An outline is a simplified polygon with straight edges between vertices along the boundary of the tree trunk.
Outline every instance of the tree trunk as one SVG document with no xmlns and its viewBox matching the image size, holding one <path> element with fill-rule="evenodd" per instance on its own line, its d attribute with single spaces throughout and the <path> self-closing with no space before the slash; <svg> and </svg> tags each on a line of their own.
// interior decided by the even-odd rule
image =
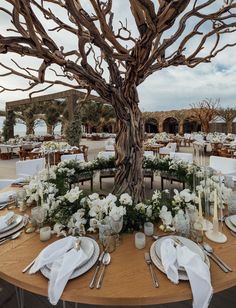
<svg viewBox="0 0 236 308">
<path fill-rule="evenodd" d="M 209 124 L 209 122 L 205 121 L 203 122 L 202 123 L 202 131 L 208 134 L 210 129 Z"/>
<path fill-rule="evenodd" d="M 131 195 L 135 203 L 143 201 L 144 197 L 144 182 L 142 166 L 143 160 L 143 150 L 144 130 L 144 126 L 141 112 L 139 109 L 137 95 L 136 91 L 131 91 L 135 95 L 129 94 L 133 97 L 125 98 L 120 96 L 112 98 L 117 104 L 113 103 L 118 119 L 117 124 L 118 128 L 116 140 L 116 162 L 117 170 L 115 178 L 115 182 L 113 191 L 117 196 L 125 192 Z M 116 101 L 119 100 L 119 103 Z"/>
</svg>

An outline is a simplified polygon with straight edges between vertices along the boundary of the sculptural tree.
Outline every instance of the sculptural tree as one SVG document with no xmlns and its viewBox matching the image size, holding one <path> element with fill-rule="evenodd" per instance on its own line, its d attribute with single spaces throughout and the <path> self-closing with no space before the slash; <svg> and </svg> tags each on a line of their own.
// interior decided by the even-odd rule
<svg viewBox="0 0 236 308">
<path fill-rule="evenodd" d="M 30 80 L 27 90 L 35 88 L 38 84 L 47 83 L 47 88 L 55 84 L 61 84 L 76 89 L 95 90 L 102 98 L 113 106 L 117 117 L 118 127 L 116 142 L 117 165 L 118 169 L 115 179 L 114 193 L 120 193 L 125 191 L 131 194 L 135 201 L 142 200 L 144 195 L 144 186 L 142 169 L 144 128 L 141 112 L 139 108 L 139 98 L 137 88 L 150 75 L 167 67 L 184 65 L 193 68 L 202 63 L 208 63 L 221 51 L 227 47 L 234 46 L 235 42 L 222 42 L 222 36 L 231 35 L 236 29 L 236 5 L 234 0 L 171 0 L 129 0 L 119 2 L 128 4 L 125 10 L 129 15 L 128 20 L 134 21 L 136 26 L 129 29 L 128 22 L 121 19 L 120 24 L 113 12 L 118 1 L 106 0 L 2 0 L 0 9 L 11 21 L 14 28 L 5 33 L 1 27 L 0 44 L 0 53 L 14 53 L 24 56 L 35 57 L 42 60 L 38 68 L 23 67 L 20 63 L 15 62 L 15 68 L 6 63 L 0 64 L 4 71 L 3 75 L 14 74 Z M 57 41 L 58 34 L 53 36 L 53 32 L 59 32 L 66 40 L 66 35 L 74 36 L 75 48 L 70 50 L 66 45 L 61 47 Z M 55 73 L 55 78 L 50 80 L 47 76 L 50 66 Z"/>
<path fill-rule="evenodd" d="M 206 98 L 207 99 L 203 99 L 203 100 L 191 105 L 193 109 L 192 111 L 194 116 L 199 122 L 201 125 L 201 130 L 206 133 L 209 133 L 210 127 L 210 122 L 216 118 L 219 114 L 220 102 L 219 98 L 215 100 Z"/>
</svg>

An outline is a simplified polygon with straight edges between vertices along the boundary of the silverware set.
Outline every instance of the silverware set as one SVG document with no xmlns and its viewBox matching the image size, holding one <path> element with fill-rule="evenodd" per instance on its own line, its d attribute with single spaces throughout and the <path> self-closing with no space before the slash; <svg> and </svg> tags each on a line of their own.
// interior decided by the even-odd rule
<svg viewBox="0 0 236 308">
<path fill-rule="evenodd" d="M 213 249 L 208 243 L 204 242 L 203 242 L 201 246 L 201 247 L 206 255 L 212 259 L 225 273 L 232 272 L 232 268 L 225 263 L 220 257 L 215 254 Z"/>
<path fill-rule="evenodd" d="M 105 268 L 110 264 L 111 260 L 111 255 L 105 251 L 103 251 L 100 255 L 96 264 L 96 268 L 93 277 L 89 286 L 92 290 L 95 287 L 96 281 L 97 276 L 101 266 L 103 265 L 102 270 L 102 271 L 99 276 L 96 287 L 98 289 L 102 288 L 101 287 L 105 272 Z"/>
<path fill-rule="evenodd" d="M 149 267 L 151 274 L 154 286 L 156 287 L 154 288 L 158 288 L 159 286 L 158 281 L 156 275 L 156 274 L 153 269 L 151 257 L 150 258 L 150 254 L 149 252 L 145 252 L 145 258 L 146 262 Z"/>
<path fill-rule="evenodd" d="M 6 242 L 10 240 L 14 240 L 16 239 L 21 235 L 22 231 L 19 231 L 11 235 L 5 237 L 1 239 L 0 240 L 0 245 L 1 245 Z"/>
</svg>

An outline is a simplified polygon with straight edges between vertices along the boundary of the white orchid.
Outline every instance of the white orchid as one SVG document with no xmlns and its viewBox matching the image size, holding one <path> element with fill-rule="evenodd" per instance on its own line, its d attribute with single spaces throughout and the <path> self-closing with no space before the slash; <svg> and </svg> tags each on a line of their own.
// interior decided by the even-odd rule
<svg viewBox="0 0 236 308">
<path fill-rule="evenodd" d="M 109 215 L 113 220 L 117 221 L 126 214 L 126 208 L 122 206 L 117 207 L 116 205 L 112 207 L 110 211 Z"/>
<path fill-rule="evenodd" d="M 82 190 L 80 190 L 78 186 L 77 186 L 73 188 L 65 194 L 65 198 L 71 203 L 72 203 L 79 199 L 80 195 L 82 194 Z"/>
<path fill-rule="evenodd" d="M 130 205 L 130 207 L 133 203 L 132 197 L 127 193 L 123 193 L 123 195 L 122 193 L 119 199 L 120 203 L 124 205 Z"/>
<path fill-rule="evenodd" d="M 159 217 L 160 217 L 164 225 L 167 226 L 171 225 L 172 223 L 173 218 L 171 212 L 169 211 L 168 210 L 166 206 L 162 206 L 162 208 L 161 208 Z"/>
</svg>

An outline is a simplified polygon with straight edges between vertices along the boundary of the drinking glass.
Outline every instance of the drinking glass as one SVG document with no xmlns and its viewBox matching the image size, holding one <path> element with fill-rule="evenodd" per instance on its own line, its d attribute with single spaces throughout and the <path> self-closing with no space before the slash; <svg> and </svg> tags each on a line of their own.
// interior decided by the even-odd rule
<svg viewBox="0 0 236 308">
<path fill-rule="evenodd" d="M 104 231 L 103 236 L 102 244 L 105 250 L 109 253 L 113 252 L 116 248 L 116 234 L 112 233 L 112 230 L 110 229 L 108 229 Z"/>
<path fill-rule="evenodd" d="M 44 208 L 40 206 L 37 206 L 31 209 L 32 220 L 35 221 L 37 226 L 38 226 L 38 230 L 37 230 L 38 232 L 40 227 L 41 228 L 43 223 L 45 220 L 47 214 L 47 210 Z"/>
<path fill-rule="evenodd" d="M 109 217 L 106 217 L 98 223 L 99 235 L 99 239 L 100 243 L 104 244 L 103 243 L 104 238 L 104 234 L 107 230 L 111 230 L 110 219 Z"/>
<path fill-rule="evenodd" d="M 110 224 L 112 229 L 116 235 L 116 245 L 118 246 L 120 245 L 120 241 L 119 234 L 122 229 L 123 225 L 123 216 L 122 216 L 118 219 L 117 220 L 112 217 L 110 219 Z"/>
</svg>

